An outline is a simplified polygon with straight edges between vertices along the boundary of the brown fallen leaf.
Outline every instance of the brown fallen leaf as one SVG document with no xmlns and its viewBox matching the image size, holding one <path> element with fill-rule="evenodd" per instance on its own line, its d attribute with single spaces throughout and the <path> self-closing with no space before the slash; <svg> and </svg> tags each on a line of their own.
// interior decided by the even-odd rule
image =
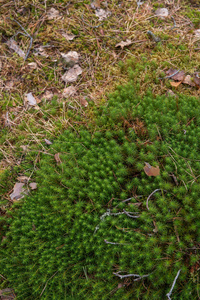
<svg viewBox="0 0 200 300">
<path fill-rule="evenodd" d="M 54 155 L 55 161 L 56 159 L 57 164 L 62 163 L 62 162 L 59 156 L 59 153 L 57 153 Z"/>
<path fill-rule="evenodd" d="M 15 183 L 13 190 L 13 194 L 12 192 L 10 195 L 11 200 L 19 200 L 24 197 L 25 194 L 28 194 L 28 189 L 27 191 L 24 187 L 25 184 L 20 182 L 16 182 L 18 183 Z"/>
<path fill-rule="evenodd" d="M 145 172 L 147 176 L 158 176 L 160 175 L 160 171 L 159 166 L 154 167 L 149 164 L 150 163 L 145 162 L 144 171 Z"/>
<path fill-rule="evenodd" d="M 53 143 L 51 141 L 45 138 L 44 140 L 47 145 L 51 145 Z"/>
<path fill-rule="evenodd" d="M 86 107 L 88 106 L 88 104 L 87 100 L 83 97 L 81 97 L 79 101 L 80 101 L 81 106 Z"/>
<path fill-rule="evenodd" d="M 62 93 L 63 97 L 67 98 L 76 94 L 77 91 L 75 87 L 74 86 L 70 86 L 65 88 L 64 87 L 63 94 Z"/>
<path fill-rule="evenodd" d="M 122 50 L 125 46 L 128 46 L 132 44 L 134 42 L 130 41 L 132 40 L 126 39 L 126 41 L 122 41 L 114 46 L 117 47 L 121 47 Z"/>
<path fill-rule="evenodd" d="M 177 82 L 170 82 L 171 86 L 176 87 L 177 87 L 183 82 L 181 81 Z"/>
<path fill-rule="evenodd" d="M 67 41 L 69 41 L 73 40 L 76 36 L 74 34 L 70 34 L 63 32 L 62 35 Z"/>
<path fill-rule="evenodd" d="M 195 73 L 194 82 L 196 86 L 196 87 L 200 88 L 200 77 L 197 77 L 197 75 Z"/>
<path fill-rule="evenodd" d="M 189 76 L 191 75 L 186 75 L 186 76 L 183 81 L 184 84 L 187 84 L 191 86 L 195 86 L 195 85 L 193 77 Z"/>
<path fill-rule="evenodd" d="M 33 190 L 37 189 L 37 183 L 33 182 L 29 184 L 30 188 Z"/>
<path fill-rule="evenodd" d="M 29 177 L 25 176 L 21 176 L 17 177 L 17 180 L 22 183 L 27 183 L 29 181 Z"/>
<path fill-rule="evenodd" d="M 21 49 L 17 44 L 15 41 L 16 40 L 11 39 L 6 42 L 6 43 L 9 48 L 15 51 L 18 55 L 24 59 L 25 59 L 25 54 L 23 50 L 21 50 Z"/>
<path fill-rule="evenodd" d="M 62 80 L 67 83 L 69 82 L 73 82 L 76 81 L 79 75 L 82 74 L 82 70 L 80 66 L 77 64 L 76 64 L 66 72 L 64 74 L 62 77 Z"/>
</svg>

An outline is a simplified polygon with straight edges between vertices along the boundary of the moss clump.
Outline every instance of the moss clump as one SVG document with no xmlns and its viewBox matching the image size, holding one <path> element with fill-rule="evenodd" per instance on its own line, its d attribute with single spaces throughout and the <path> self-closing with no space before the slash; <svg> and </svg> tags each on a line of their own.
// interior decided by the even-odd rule
<svg viewBox="0 0 200 300">
<path fill-rule="evenodd" d="M 96 129 L 93 133 L 83 128 L 78 132 L 65 131 L 52 146 L 50 155 L 43 154 L 37 176 L 39 188 L 32 196 L 27 197 L 22 206 L 9 220 L 10 226 L 7 237 L 2 241 L 0 267 L 1 271 L 15 290 L 18 299 L 164 299 L 169 291 L 177 272 L 182 269 L 173 290 L 173 299 L 197 299 L 199 286 L 198 279 L 200 231 L 200 187 L 198 175 L 200 165 L 199 158 L 200 117 L 198 112 L 199 100 L 181 95 L 176 99 L 163 96 L 155 97 L 149 91 L 143 99 L 137 97 L 131 82 L 127 85 L 119 87 L 116 92 L 111 95 L 107 107 L 103 106 L 96 111 Z M 149 177 L 142 171 L 146 162 L 153 166 L 159 165 L 161 176 Z M 59 161 L 54 159 L 54 155 L 59 153 Z M 135 276 L 123 276 L 136 273 Z"/>
</svg>

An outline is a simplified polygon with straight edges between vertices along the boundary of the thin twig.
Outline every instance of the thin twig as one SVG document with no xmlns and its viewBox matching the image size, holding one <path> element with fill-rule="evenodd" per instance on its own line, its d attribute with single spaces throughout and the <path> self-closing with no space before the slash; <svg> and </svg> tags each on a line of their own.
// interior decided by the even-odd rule
<svg viewBox="0 0 200 300">
<path fill-rule="evenodd" d="M 157 42 L 161 41 L 160 38 L 155 36 L 151 31 L 147 31 L 147 34 L 151 37 L 154 42 L 159 43 Z"/>
<path fill-rule="evenodd" d="M 121 273 L 121 271 L 118 271 L 117 273 L 113 272 L 113 274 L 117 276 L 121 279 L 129 277 L 137 277 L 137 278 L 133 280 L 136 281 L 149 276 L 151 274 L 144 275 L 140 276 L 142 275 L 134 274 L 120 275 L 119 273 Z"/>
<path fill-rule="evenodd" d="M 41 297 L 43 293 L 46 288 L 47 284 L 49 281 L 50 280 L 59 272 L 57 270 L 47 281 L 40 295 L 40 297 Z"/>
<path fill-rule="evenodd" d="M 169 293 L 166 294 L 166 295 L 168 298 L 168 300 L 171 300 L 170 296 L 171 296 L 173 289 L 175 285 L 176 281 L 177 280 L 180 273 L 181 269 L 177 272 L 177 274 L 174 280 L 171 288 L 169 292 Z"/>
<path fill-rule="evenodd" d="M 159 191 L 161 191 L 163 190 L 162 189 L 157 189 L 153 191 L 148 197 L 146 202 L 146 206 L 149 211 L 148 202 L 149 200 L 153 194 Z M 162 191 L 165 191 L 166 192 L 168 191 L 164 190 Z"/>
<path fill-rule="evenodd" d="M 174 26 L 169 29 L 172 30 L 177 27 L 176 24 L 175 20 L 173 16 L 171 16 L 172 21 L 173 19 Z"/>
<path fill-rule="evenodd" d="M 172 74 L 168 76 L 157 78 L 161 80 L 173 77 L 174 76 L 180 72 L 180 70 L 175 71 L 173 74 Z"/>
<path fill-rule="evenodd" d="M 106 244 L 119 245 L 129 245 L 127 244 L 122 243 L 110 242 L 105 239 L 104 241 Z"/>
<path fill-rule="evenodd" d="M 21 34 L 29 38 L 30 38 L 30 43 L 26 54 L 24 59 L 26 62 L 27 57 L 28 58 L 30 51 L 30 50 L 32 46 L 33 38 L 31 36 L 19 22 L 15 19 L 8 18 L 12 21 L 15 21 L 20 27 L 24 32 L 25 33 L 21 32 L 17 32 L 13 37 L 14 37 L 19 34 Z"/>
</svg>

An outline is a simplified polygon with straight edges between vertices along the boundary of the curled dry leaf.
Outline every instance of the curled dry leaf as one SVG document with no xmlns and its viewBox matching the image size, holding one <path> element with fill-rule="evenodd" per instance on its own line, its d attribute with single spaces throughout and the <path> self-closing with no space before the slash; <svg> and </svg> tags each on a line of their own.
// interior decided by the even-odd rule
<svg viewBox="0 0 200 300">
<path fill-rule="evenodd" d="M 82 68 L 77 64 L 76 64 L 66 72 L 64 74 L 62 77 L 62 80 L 67 83 L 69 82 L 73 82 L 76 81 L 79 75 L 82 74 Z"/>
<path fill-rule="evenodd" d="M 24 183 L 20 182 L 19 182 L 15 184 L 13 190 L 13 191 L 10 195 L 11 200 L 19 200 L 23 198 L 25 194 L 28 194 L 28 190 L 24 188 Z"/>
<path fill-rule="evenodd" d="M 114 46 L 117 47 L 121 47 L 122 49 L 126 46 L 128 46 L 132 44 L 134 42 L 130 41 L 132 40 L 126 39 L 126 41 L 122 41 Z"/>
<path fill-rule="evenodd" d="M 147 176 L 158 176 L 160 175 L 160 171 L 159 166 L 154 167 L 150 165 L 151 164 L 145 162 L 144 171 L 145 172 Z"/>
<path fill-rule="evenodd" d="M 63 90 L 63 94 L 62 94 L 64 98 L 65 96 L 65 98 L 75 95 L 77 91 L 75 87 L 74 86 L 70 86 L 68 87 Z"/>
<path fill-rule="evenodd" d="M 33 190 L 37 189 L 37 183 L 33 182 L 29 184 L 29 185 L 32 191 Z"/>
<path fill-rule="evenodd" d="M 167 8 L 159 8 L 155 11 L 155 15 L 161 18 L 162 19 L 166 18 L 167 16 L 168 18 L 169 13 Z"/>
<path fill-rule="evenodd" d="M 14 50 L 18 55 L 24 59 L 25 59 L 25 54 L 23 50 L 21 50 L 21 49 L 13 39 L 11 39 L 6 42 L 6 43 L 10 49 Z"/>
</svg>

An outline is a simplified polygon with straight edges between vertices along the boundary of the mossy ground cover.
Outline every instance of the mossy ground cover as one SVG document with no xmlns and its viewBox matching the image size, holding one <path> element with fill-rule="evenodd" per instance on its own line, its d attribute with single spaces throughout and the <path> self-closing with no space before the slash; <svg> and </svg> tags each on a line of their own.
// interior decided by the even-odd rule
<svg viewBox="0 0 200 300">
<path fill-rule="evenodd" d="M 163 6 L 163 1 L 152 1 L 138 10 L 135 2 L 129 1 L 120 6 L 118 1 L 109 1 L 108 7 L 112 12 L 111 17 L 104 21 L 102 27 L 92 28 L 100 23 L 96 21 L 89 23 L 94 16 L 87 1 L 71 1 L 69 6 L 62 2 L 48 3 L 47 7 L 39 2 L 14 3 L 8 10 L 6 0 L 3 6 L 4 17 L 1 22 L 2 40 L 14 35 L 18 29 L 13 19 L 17 19 L 34 37 L 34 47 L 47 44 L 49 58 L 36 57 L 31 53 L 26 63 L 3 44 L 3 53 L 1 114 L 2 118 L 1 141 L 1 228 L 2 250 L 1 263 L 2 287 L 13 287 L 18 299 L 134 299 L 164 299 L 171 287 L 176 274 L 180 271 L 173 293 L 173 299 L 199 299 L 199 185 L 198 181 L 199 159 L 199 142 L 198 89 L 182 85 L 173 89 L 176 97 L 163 96 L 171 87 L 169 81 L 159 79 L 167 68 L 174 67 L 193 73 L 198 71 L 198 41 L 193 39 L 194 31 L 198 27 L 199 13 L 198 9 L 183 2 L 169 7 L 178 26 L 174 32 L 170 30 L 173 25 L 172 19 L 161 20 L 152 16 L 152 10 Z M 61 92 L 64 87 L 61 77 L 64 71 L 58 54 L 67 50 L 80 50 L 84 72 L 78 84 L 79 92 L 77 98 L 63 99 Z M 38 180 L 38 190 L 24 200 L 18 201 L 16 207 L 12 205 L 9 195 L 18 175 L 26 175 Z M 30 91 L 42 98 L 38 110 L 26 110 L 23 105 L 23 94 Z M 160 166 L 160 176 L 148 178 L 143 169 L 146 162 L 155 167 Z M 47 20 L 45 14 L 52 5 L 65 17 L 61 20 Z M 69 43 L 59 34 L 61 29 L 78 35 L 76 40 Z M 136 43 L 124 49 L 114 48 L 117 43 L 129 37 Z M 148 38 L 147 29 L 151 31 L 162 40 L 157 44 Z M 55 94 L 50 102 L 41 97 L 47 89 Z M 89 102 L 87 109 L 80 107 L 79 100 L 83 95 Z M 28 62 L 36 61 L 39 67 L 35 70 L 28 69 Z M 116 90 L 116 83 L 124 84 L 107 99 L 107 93 Z M 11 126 L 6 128 L 4 121 L 8 112 Z M 44 143 L 44 137 L 54 142 L 51 148 Z M 27 40 L 21 37 L 21 46 L 25 47 Z M 59 162 L 53 157 L 59 152 Z"/>
</svg>

